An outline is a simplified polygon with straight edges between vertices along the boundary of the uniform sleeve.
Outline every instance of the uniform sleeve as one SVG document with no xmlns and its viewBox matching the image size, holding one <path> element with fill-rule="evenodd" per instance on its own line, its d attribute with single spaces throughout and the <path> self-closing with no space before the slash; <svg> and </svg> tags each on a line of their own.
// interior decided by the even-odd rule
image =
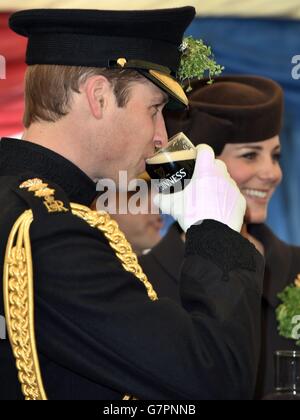
<svg viewBox="0 0 300 420">
<path fill-rule="evenodd" d="M 187 235 L 186 256 L 180 284 L 183 307 L 167 299 L 150 302 L 144 286 L 136 277 L 125 271 L 102 234 L 74 216 L 65 214 L 34 221 L 31 230 L 34 271 L 37 343 L 39 352 L 49 360 L 89 380 L 125 394 L 130 394 L 142 399 L 246 399 L 252 397 L 254 387 L 259 349 L 260 301 L 263 266 L 262 258 L 246 240 L 225 226 L 209 220 L 191 229 Z"/>
</svg>

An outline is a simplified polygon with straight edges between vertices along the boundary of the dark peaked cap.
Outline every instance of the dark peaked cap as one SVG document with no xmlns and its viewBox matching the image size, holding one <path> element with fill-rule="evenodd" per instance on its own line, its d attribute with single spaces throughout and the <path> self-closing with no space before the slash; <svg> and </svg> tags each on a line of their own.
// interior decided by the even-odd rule
<svg viewBox="0 0 300 420">
<path fill-rule="evenodd" d="M 10 19 L 10 27 L 17 33 L 29 38 L 26 59 L 27 65 L 45 64 L 111 68 L 122 67 L 139 71 L 174 98 L 181 104 L 187 105 L 188 101 L 182 88 L 174 78 L 179 66 L 181 55 L 179 47 L 182 42 L 184 32 L 195 16 L 195 10 L 192 6 L 179 8 L 142 11 L 113 11 L 66 9 L 37 9 L 18 12 L 12 15 Z"/>
<path fill-rule="evenodd" d="M 215 78 L 213 85 L 206 84 L 208 80 L 195 81 L 191 84 L 193 89 L 189 95 L 190 108 L 183 113 L 166 112 L 166 123 L 169 134 L 173 135 L 180 131 L 186 132 L 194 144 L 207 143 L 212 147 L 217 155 L 221 154 L 226 144 L 259 142 L 267 140 L 279 134 L 282 126 L 283 110 L 283 90 L 277 83 L 269 79 L 253 76 L 243 76 L 233 75 Z"/>
</svg>

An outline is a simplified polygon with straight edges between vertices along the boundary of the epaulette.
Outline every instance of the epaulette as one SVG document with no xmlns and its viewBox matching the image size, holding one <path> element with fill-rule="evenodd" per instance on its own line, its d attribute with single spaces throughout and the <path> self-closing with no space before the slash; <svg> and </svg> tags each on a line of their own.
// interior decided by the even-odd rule
<svg viewBox="0 0 300 420">
<path fill-rule="evenodd" d="M 36 345 L 34 315 L 34 290 L 33 267 L 30 236 L 30 226 L 34 220 L 52 217 L 55 224 L 55 215 L 70 215 L 80 218 L 90 226 L 102 232 L 125 270 L 131 273 L 144 284 L 149 298 L 153 301 L 157 300 L 157 295 L 140 266 L 138 260 L 125 236 L 120 230 L 118 224 L 105 212 L 97 212 L 78 204 L 70 203 L 64 191 L 58 186 L 35 177 L 34 179 L 20 179 L 18 184 L 13 190 L 27 205 L 28 209 L 24 211 L 15 223 L 10 233 L 5 254 L 3 283 L 4 293 L 4 301 L 6 322 L 9 338 L 15 359 L 23 394 L 26 400 L 47 400 L 47 396 L 44 388 Z M 128 395 L 123 398 L 129 400 L 134 398 Z"/>
<path fill-rule="evenodd" d="M 21 180 L 13 191 L 27 203 L 28 207 L 32 210 L 34 217 L 42 218 L 49 215 L 59 214 L 71 212 L 71 207 L 67 196 L 63 190 L 57 185 L 37 178 Z"/>
</svg>

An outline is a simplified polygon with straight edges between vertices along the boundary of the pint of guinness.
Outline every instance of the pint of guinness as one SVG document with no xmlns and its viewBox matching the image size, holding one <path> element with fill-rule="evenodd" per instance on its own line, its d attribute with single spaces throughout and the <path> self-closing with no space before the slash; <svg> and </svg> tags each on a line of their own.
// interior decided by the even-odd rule
<svg viewBox="0 0 300 420">
<path fill-rule="evenodd" d="M 158 180 L 158 186 L 161 193 L 167 194 L 182 191 L 187 186 L 193 175 L 196 157 L 196 149 L 187 137 L 183 133 L 179 133 L 171 139 L 167 148 L 161 150 L 150 159 L 147 160 L 146 165 L 146 169 L 151 178 Z"/>
</svg>

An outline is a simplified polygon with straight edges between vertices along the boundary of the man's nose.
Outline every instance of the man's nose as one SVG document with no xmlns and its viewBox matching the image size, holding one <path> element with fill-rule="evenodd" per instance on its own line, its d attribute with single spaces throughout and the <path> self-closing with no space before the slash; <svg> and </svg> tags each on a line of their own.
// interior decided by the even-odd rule
<svg viewBox="0 0 300 420">
<path fill-rule="evenodd" d="M 157 118 L 156 131 L 155 129 L 154 143 L 156 148 L 163 148 L 167 147 L 168 143 L 168 136 L 165 123 L 164 118 L 162 114 L 161 113 L 158 119 Z"/>
</svg>

